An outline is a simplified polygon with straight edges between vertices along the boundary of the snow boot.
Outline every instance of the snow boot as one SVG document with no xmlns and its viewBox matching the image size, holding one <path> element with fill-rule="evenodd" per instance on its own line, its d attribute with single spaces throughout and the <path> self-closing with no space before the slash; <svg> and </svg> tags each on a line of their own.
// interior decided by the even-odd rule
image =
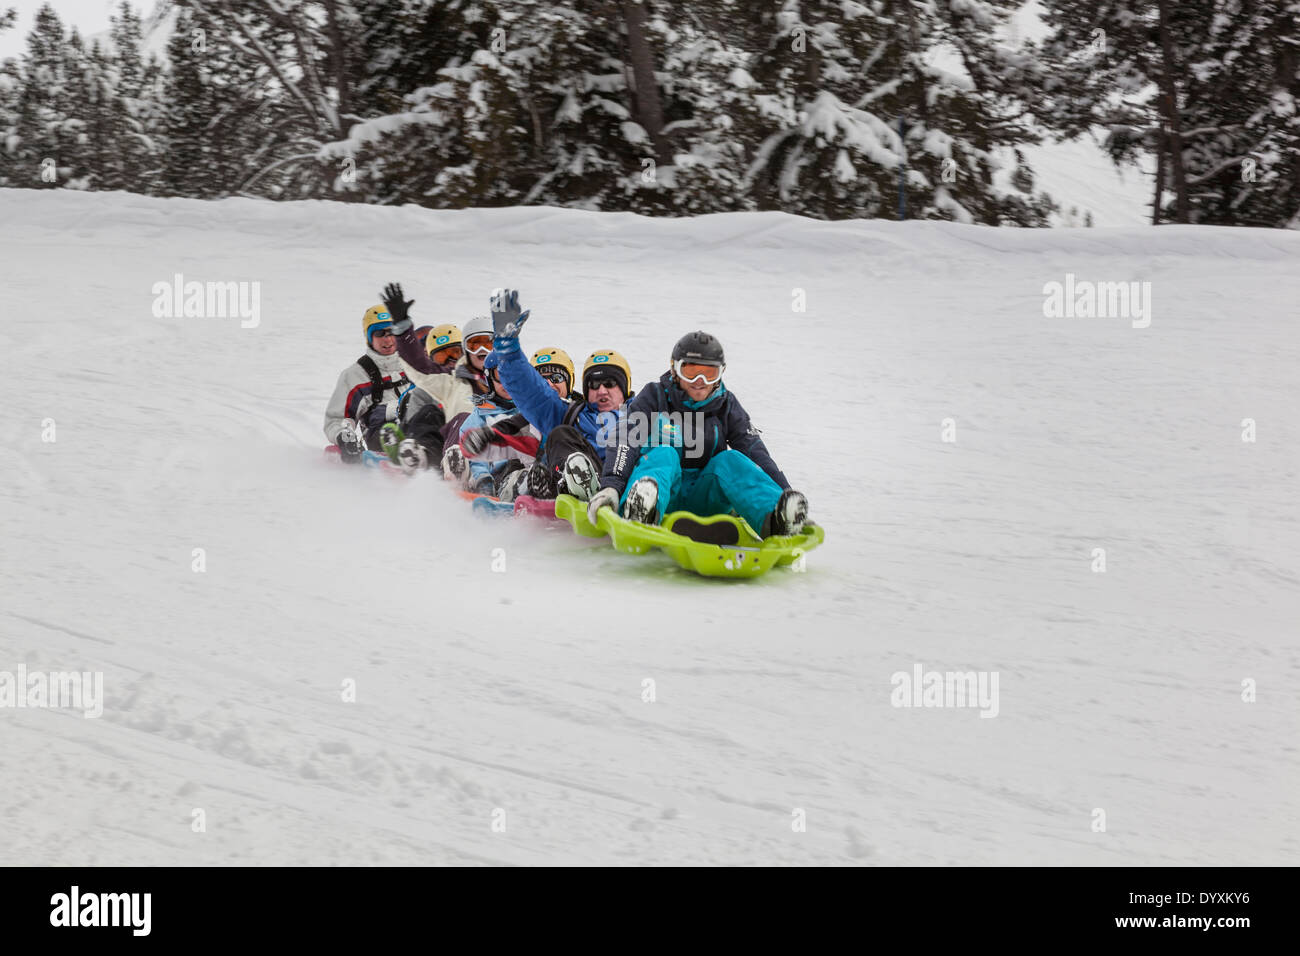
<svg viewBox="0 0 1300 956">
<path fill-rule="evenodd" d="M 447 480 L 463 480 L 466 473 L 467 464 L 464 454 L 458 445 L 449 445 L 444 453 L 442 461 L 442 468 L 444 476 Z"/>
<path fill-rule="evenodd" d="M 528 471 L 527 486 L 526 494 L 539 499 L 555 499 L 558 493 L 557 473 L 542 461 L 536 461 Z"/>
<path fill-rule="evenodd" d="M 587 455 L 581 452 L 573 452 L 566 458 L 563 471 L 567 493 L 582 501 L 589 501 L 599 486 L 599 476 Z"/>
<path fill-rule="evenodd" d="M 792 489 L 786 489 L 781 495 L 772 513 L 765 518 L 761 532 L 761 537 L 798 535 L 802 533 L 807 519 L 808 505 L 806 497 L 801 493 Z"/>
<path fill-rule="evenodd" d="M 657 508 L 658 489 L 655 480 L 647 477 L 639 479 L 629 488 L 623 508 L 623 517 L 628 520 L 654 525 L 658 523 Z"/>
<path fill-rule="evenodd" d="M 402 440 L 398 448 L 398 462 L 403 472 L 409 475 L 413 474 L 428 467 L 428 456 L 426 450 L 413 439 L 408 438 Z"/>
<path fill-rule="evenodd" d="M 527 467 L 521 462 L 517 460 L 511 462 L 495 477 L 496 497 L 502 501 L 512 501 L 520 494 L 526 493 L 528 473 Z"/>
<path fill-rule="evenodd" d="M 528 473 L 525 469 L 506 476 L 503 482 L 499 483 L 497 497 L 502 501 L 512 502 L 517 498 L 528 493 Z"/>
</svg>

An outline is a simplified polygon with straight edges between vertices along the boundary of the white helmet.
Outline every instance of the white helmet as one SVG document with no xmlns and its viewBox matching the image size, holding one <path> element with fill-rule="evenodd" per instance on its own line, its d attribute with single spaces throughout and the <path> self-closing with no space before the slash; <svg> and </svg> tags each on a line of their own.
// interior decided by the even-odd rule
<svg viewBox="0 0 1300 956">
<path fill-rule="evenodd" d="M 495 333 L 492 320 L 489 316 L 475 316 L 462 327 L 462 333 L 463 339 L 467 340 L 474 335 L 487 334 L 491 335 Z"/>
</svg>

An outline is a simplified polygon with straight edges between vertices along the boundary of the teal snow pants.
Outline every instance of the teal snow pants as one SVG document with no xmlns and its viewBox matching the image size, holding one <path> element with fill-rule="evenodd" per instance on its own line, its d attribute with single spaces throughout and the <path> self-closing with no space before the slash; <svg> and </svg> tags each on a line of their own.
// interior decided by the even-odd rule
<svg viewBox="0 0 1300 956">
<path fill-rule="evenodd" d="M 658 488 L 657 509 L 660 520 L 670 512 L 682 510 L 703 516 L 735 512 L 760 534 L 764 520 L 774 509 L 783 489 L 752 460 L 739 451 L 729 449 L 713 456 L 703 469 L 682 469 L 678 450 L 669 446 L 655 446 L 645 452 L 630 476 L 620 502 L 620 510 L 633 483 L 645 476 L 654 479 Z"/>
</svg>

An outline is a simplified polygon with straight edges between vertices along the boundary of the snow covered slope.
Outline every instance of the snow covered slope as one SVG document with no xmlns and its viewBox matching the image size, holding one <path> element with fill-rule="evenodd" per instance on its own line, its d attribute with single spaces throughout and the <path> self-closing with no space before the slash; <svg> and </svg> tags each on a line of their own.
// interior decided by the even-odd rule
<svg viewBox="0 0 1300 956">
<path fill-rule="evenodd" d="M 193 202 L 101 193 L 0 191 L 0 435 L 5 453 L 0 486 L 0 671 L 102 671 L 105 700 L 98 720 L 67 709 L 0 709 L 0 864 L 442 863 L 1275 864 L 1298 862 L 1299 529 L 1295 494 L 1300 453 L 1300 234 L 1191 227 L 1035 231 L 892 222 L 819 223 L 774 213 L 668 220 L 539 208 L 448 212 L 317 203 Z M 679 334 L 703 326 L 727 344 L 728 379 L 829 535 L 805 570 L 738 584 L 694 578 L 660 555 L 635 559 L 532 528 L 478 521 L 430 475 L 410 481 L 320 465 L 322 409 L 339 370 L 360 353 L 360 317 L 387 280 L 404 282 L 422 322 L 458 321 L 483 310 L 490 288 L 515 284 L 533 311 L 524 346 L 623 350 L 639 383 L 659 375 Z M 1044 284 L 1077 280 L 1151 282 L 1152 321 L 1044 317 Z M 184 279 L 260 282 L 261 320 L 154 317 L 152 285 Z M 914 669 L 997 673 L 997 709 L 891 707 L 894 674 Z"/>
</svg>

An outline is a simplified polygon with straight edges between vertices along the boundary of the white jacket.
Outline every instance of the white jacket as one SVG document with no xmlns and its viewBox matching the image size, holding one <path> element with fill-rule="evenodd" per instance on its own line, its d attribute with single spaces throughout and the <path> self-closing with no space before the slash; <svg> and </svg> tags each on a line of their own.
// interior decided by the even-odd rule
<svg viewBox="0 0 1300 956">
<path fill-rule="evenodd" d="M 442 405 L 447 422 L 462 413 L 470 413 L 474 411 L 478 399 L 469 381 L 455 374 L 428 374 L 418 371 L 403 360 L 402 367 L 406 375 L 417 387 L 422 389 Z M 462 356 L 457 365 L 457 369 L 465 363 L 466 359 Z"/>
<path fill-rule="evenodd" d="M 376 400 L 369 375 L 359 362 L 354 362 L 340 374 L 325 413 L 324 432 L 330 443 L 336 443 L 345 419 L 363 422 Z M 410 385 L 404 364 L 396 353 L 386 357 L 369 348 L 365 352 L 376 364 L 386 385 L 380 398 L 388 407 L 387 421 L 396 421 L 399 395 Z"/>
</svg>

